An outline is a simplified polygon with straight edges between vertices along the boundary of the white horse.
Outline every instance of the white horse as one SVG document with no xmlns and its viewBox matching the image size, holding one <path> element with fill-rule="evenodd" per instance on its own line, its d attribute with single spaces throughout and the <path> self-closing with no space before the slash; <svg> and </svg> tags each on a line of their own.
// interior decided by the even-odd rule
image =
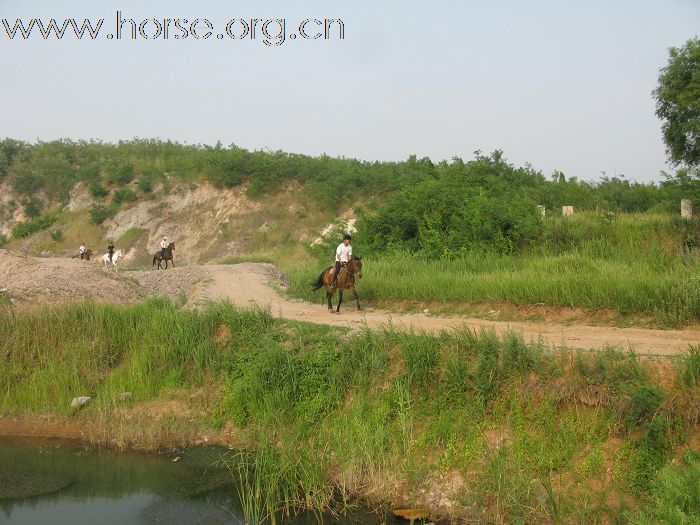
<svg viewBox="0 0 700 525">
<path fill-rule="evenodd" d="M 123 255 L 122 251 L 119 249 L 113 254 L 111 262 L 113 265 L 115 272 L 117 269 L 117 262 Z M 109 258 L 109 254 L 104 254 L 102 257 L 103 264 L 105 268 L 106 268 L 110 261 Z"/>
</svg>

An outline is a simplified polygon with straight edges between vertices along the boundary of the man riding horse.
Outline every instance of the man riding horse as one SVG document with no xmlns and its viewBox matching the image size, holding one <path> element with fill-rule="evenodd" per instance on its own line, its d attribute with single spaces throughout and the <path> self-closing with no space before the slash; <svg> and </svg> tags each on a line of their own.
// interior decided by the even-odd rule
<svg viewBox="0 0 700 525">
<path fill-rule="evenodd" d="M 152 266 L 155 266 L 158 262 L 158 269 L 161 269 L 161 263 L 164 261 L 166 265 L 165 268 L 168 269 L 168 262 L 171 262 L 174 268 L 174 263 L 173 252 L 175 248 L 175 242 L 168 242 L 167 236 L 163 236 L 163 237 L 160 243 L 160 251 L 155 253 L 153 257 L 153 262 Z"/>
<path fill-rule="evenodd" d="M 328 311 L 333 312 L 332 298 L 337 288 L 339 295 L 338 304 L 335 313 L 340 313 L 340 309 L 343 299 L 343 292 L 346 290 L 352 290 L 357 306 L 357 310 L 361 309 L 359 297 L 355 288 L 355 277 L 361 278 L 363 274 L 361 257 L 352 257 L 351 236 L 346 234 L 343 238 L 343 242 L 336 248 L 336 257 L 335 266 L 328 267 L 322 272 L 315 282 L 311 283 L 312 290 L 317 290 L 325 286 L 328 306 Z"/>
</svg>

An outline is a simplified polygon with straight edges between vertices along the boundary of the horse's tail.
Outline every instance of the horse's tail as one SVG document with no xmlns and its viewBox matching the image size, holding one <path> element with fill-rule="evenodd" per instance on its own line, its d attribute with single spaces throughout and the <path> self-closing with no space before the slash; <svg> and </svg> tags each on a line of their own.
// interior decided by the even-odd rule
<svg viewBox="0 0 700 525">
<path fill-rule="evenodd" d="M 157 258 L 157 255 L 154 255 L 153 259 L 152 266 L 155 266 Z"/>
<path fill-rule="evenodd" d="M 312 288 L 312 291 L 315 291 L 319 289 L 324 286 L 325 282 L 324 284 L 323 278 L 324 272 L 321 272 L 321 273 L 317 279 L 311 283 Z"/>
</svg>

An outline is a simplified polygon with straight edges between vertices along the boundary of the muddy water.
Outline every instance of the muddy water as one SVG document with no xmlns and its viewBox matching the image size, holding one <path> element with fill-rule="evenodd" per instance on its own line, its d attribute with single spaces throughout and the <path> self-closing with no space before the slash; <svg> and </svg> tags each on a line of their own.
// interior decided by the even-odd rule
<svg viewBox="0 0 700 525">
<path fill-rule="evenodd" d="M 127 525 L 131 524 L 204 525 L 240 524 L 244 522 L 231 474 L 216 463 L 227 451 L 219 448 L 197 448 L 184 451 L 177 450 L 162 454 L 144 454 L 90 449 L 76 442 L 17 439 L 1 439 L 0 444 L 0 524 L 25 525 L 51 524 L 56 525 Z M 365 512 L 346 518 L 324 517 L 324 523 L 376 523 L 376 518 Z M 296 525 L 316 524 L 315 516 L 302 514 L 285 522 Z"/>
</svg>

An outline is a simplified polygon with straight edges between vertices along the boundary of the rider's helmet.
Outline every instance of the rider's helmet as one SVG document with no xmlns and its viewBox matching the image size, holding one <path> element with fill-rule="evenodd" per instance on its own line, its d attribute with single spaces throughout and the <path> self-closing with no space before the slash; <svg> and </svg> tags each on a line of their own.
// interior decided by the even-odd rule
<svg viewBox="0 0 700 525">
<path fill-rule="evenodd" d="M 165 236 L 163 236 L 163 240 L 166 241 L 167 239 L 167 237 Z"/>
</svg>

